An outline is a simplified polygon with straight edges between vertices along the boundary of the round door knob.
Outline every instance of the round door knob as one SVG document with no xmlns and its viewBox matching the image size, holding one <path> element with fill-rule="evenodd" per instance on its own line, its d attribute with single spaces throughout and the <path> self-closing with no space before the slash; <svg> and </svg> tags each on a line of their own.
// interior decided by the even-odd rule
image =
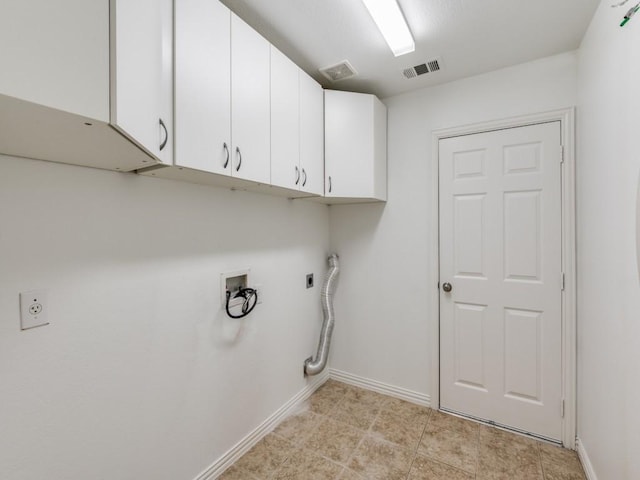
<svg viewBox="0 0 640 480">
<path fill-rule="evenodd" d="M 444 283 L 443 283 L 442 287 L 445 293 L 446 292 L 451 292 L 452 288 L 452 285 L 450 283 L 446 282 Z"/>
</svg>

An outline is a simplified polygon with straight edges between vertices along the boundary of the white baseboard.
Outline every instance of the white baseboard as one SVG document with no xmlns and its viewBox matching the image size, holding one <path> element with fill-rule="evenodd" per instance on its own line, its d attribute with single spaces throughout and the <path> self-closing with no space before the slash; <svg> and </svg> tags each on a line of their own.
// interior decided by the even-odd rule
<svg viewBox="0 0 640 480">
<path fill-rule="evenodd" d="M 587 480 L 598 480 L 586 450 L 583 445 L 579 438 L 576 441 L 576 447 L 578 455 L 584 469 Z"/>
<path fill-rule="evenodd" d="M 310 380 L 307 386 L 300 391 L 285 404 L 270 416 L 261 424 L 210 466 L 196 477 L 194 480 L 214 480 L 254 446 L 264 437 L 274 429 L 286 416 L 295 411 L 298 406 L 307 399 L 323 384 L 329 379 L 329 374 L 326 369 L 324 372 Z"/>
<path fill-rule="evenodd" d="M 352 385 L 394 397 L 423 406 L 431 407 L 430 395 L 420 393 L 374 380 L 352 374 L 334 369 L 330 369 L 329 373 L 330 378 Z"/>
</svg>

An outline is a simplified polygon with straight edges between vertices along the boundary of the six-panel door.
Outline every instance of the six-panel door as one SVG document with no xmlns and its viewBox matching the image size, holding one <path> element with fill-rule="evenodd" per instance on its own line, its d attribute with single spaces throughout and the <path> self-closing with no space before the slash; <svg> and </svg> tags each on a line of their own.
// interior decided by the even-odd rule
<svg viewBox="0 0 640 480">
<path fill-rule="evenodd" d="M 441 408 L 539 435 L 554 440 L 560 440 L 562 423 L 561 374 L 561 142 L 559 121 L 439 140 L 440 256 Z M 452 286 L 448 293 L 441 287 L 446 282 Z"/>
</svg>

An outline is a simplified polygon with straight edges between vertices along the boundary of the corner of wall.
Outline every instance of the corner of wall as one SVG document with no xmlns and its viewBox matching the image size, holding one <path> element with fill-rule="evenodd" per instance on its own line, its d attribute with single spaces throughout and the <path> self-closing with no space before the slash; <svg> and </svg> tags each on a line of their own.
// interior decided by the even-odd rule
<svg viewBox="0 0 640 480">
<path fill-rule="evenodd" d="M 576 447 L 579 458 L 586 475 L 587 480 L 598 480 L 594 469 L 585 447 L 581 440 L 578 437 L 576 440 Z"/>
</svg>

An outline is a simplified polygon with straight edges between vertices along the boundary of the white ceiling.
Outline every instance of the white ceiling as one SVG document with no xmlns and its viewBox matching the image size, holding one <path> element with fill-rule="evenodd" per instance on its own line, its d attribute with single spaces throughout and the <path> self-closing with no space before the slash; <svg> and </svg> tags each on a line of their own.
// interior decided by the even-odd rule
<svg viewBox="0 0 640 480">
<path fill-rule="evenodd" d="M 361 0 L 221 0 L 226 5 L 327 88 L 373 93 L 382 98 L 417 89 L 576 49 L 579 44 L 600 0 L 398 0 L 416 41 L 416 52 L 395 58 L 385 42 Z M 322 76 L 317 69 L 335 64 L 348 59 L 358 73 L 357 77 L 333 83 Z M 435 57 L 441 57 L 444 69 L 408 80 L 403 74 L 403 69 L 424 63 Z"/>
</svg>

